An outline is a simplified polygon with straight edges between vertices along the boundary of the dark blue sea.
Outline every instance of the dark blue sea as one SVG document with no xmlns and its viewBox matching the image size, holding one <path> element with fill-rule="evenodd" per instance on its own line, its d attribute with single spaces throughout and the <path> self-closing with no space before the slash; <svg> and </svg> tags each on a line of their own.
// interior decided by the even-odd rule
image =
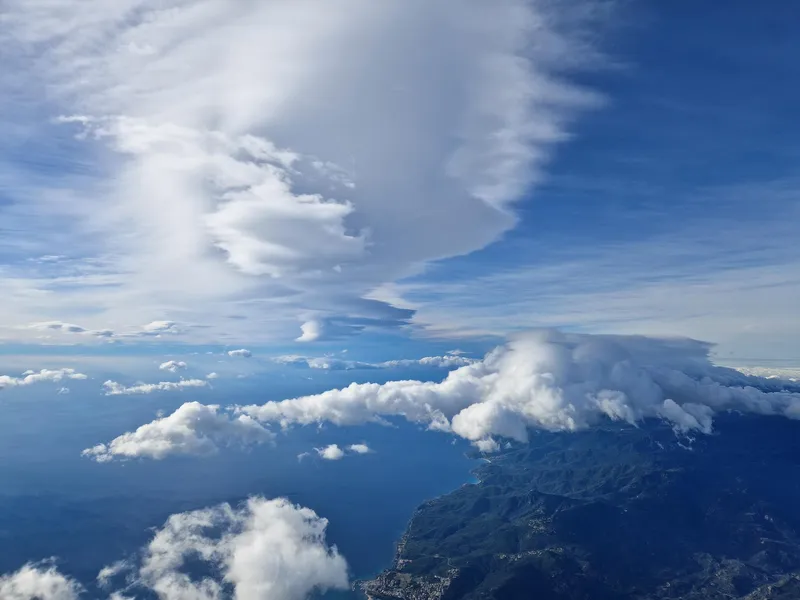
<svg viewBox="0 0 800 600">
<path fill-rule="evenodd" d="M 477 464 L 465 456 L 466 444 L 445 434 L 426 431 L 400 420 L 390 427 L 373 424 L 342 428 L 331 426 L 298 428 L 278 435 L 277 443 L 248 450 L 226 449 L 211 457 L 185 457 L 98 464 L 80 456 L 81 450 L 131 430 L 191 400 L 225 405 L 255 403 L 318 392 L 355 381 L 383 381 L 399 374 L 373 371 L 309 374 L 300 370 L 215 383 L 215 389 L 134 396 L 103 396 L 100 391 L 104 374 L 84 382 L 70 382 L 71 394 L 57 395 L 53 386 L 36 386 L 0 391 L 4 419 L 0 424 L 0 574 L 14 571 L 27 562 L 55 557 L 60 570 L 82 582 L 92 593 L 95 576 L 103 566 L 132 555 L 150 540 L 152 528 L 161 526 L 170 514 L 211 506 L 222 502 L 239 503 L 249 495 L 282 496 L 308 507 L 329 520 L 328 539 L 347 558 L 353 579 L 371 576 L 391 563 L 395 544 L 415 508 L 425 500 L 447 492 L 471 480 L 470 471 Z M 297 455 L 323 445 L 367 442 L 375 452 L 334 461 L 317 459 L 298 461 Z M 414 377 L 441 378 L 442 372 L 429 372 Z"/>
</svg>

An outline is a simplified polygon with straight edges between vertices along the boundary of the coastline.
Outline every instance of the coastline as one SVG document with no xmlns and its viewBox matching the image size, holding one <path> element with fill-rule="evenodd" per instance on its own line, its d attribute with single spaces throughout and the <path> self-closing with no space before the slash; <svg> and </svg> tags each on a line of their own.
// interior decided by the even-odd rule
<svg viewBox="0 0 800 600">
<path fill-rule="evenodd" d="M 468 459 L 478 463 L 468 471 L 468 480 L 457 487 L 427 499 L 416 506 L 396 541 L 394 555 L 391 562 L 376 572 L 353 580 L 350 590 L 354 595 L 363 600 L 378 600 L 376 596 L 371 596 L 364 588 L 368 585 L 375 582 L 384 574 L 397 568 L 402 560 L 401 556 L 408 538 L 411 525 L 420 512 L 424 510 L 426 506 L 450 495 L 467 486 L 481 485 L 484 481 L 479 476 L 481 470 L 493 462 L 484 456 L 477 457 L 469 452 L 463 452 L 464 456 Z"/>
</svg>

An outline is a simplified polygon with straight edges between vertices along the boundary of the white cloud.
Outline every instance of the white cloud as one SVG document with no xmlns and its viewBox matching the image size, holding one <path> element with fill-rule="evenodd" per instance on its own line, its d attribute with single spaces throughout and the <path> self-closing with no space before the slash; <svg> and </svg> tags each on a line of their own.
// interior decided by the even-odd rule
<svg viewBox="0 0 800 600">
<path fill-rule="evenodd" d="M 227 352 L 228 355 L 232 357 L 239 357 L 250 358 L 252 355 L 252 351 L 245 349 L 239 349 L 233 350 Z"/>
<path fill-rule="evenodd" d="M 347 360 L 332 356 L 310 357 L 299 355 L 284 355 L 270 358 L 274 363 L 305 367 L 313 369 L 328 370 L 386 369 L 421 367 L 450 368 L 463 366 L 474 363 L 475 359 L 452 355 L 424 357 L 417 359 L 405 359 L 393 360 L 375 363 Z"/>
<path fill-rule="evenodd" d="M 220 376 L 215 372 L 211 372 L 206 375 L 206 379 L 209 380 L 217 379 Z"/>
<path fill-rule="evenodd" d="M 163 363 L 159 365 L 159 369 L 169 371 L 175 373 L 180 370 L 185 370 L 187 367 L 187 363 L 183 361 L 170 360 Z"/>
<path fill-rule="evenodd" d="M 299 342 L 311 342 L 319 340 L 323 334 L 323 327 L 320 321 L 313 320 L 305 322 L 301 326 L 301 335 L 295 340 Z"/>
<path fill-rule="evenodd" d="M 25 130 L 26 139 L 59 140 L 66 150 L 51 157 L 61 167 L 32 181 L 23 170 L 11 173 L 0 220 L 19 224 L 5 242 L 21 259 L 3 274 L 4 304 L 0 334 L 10 338 L 25 335 L 16 325 L 61 315 L 66 323 L 95 308 L 81 328 L 135 339 L 133 324 L 154 321 L 140 336 L 173 333 L 216 341 L 289 339 L 297 336 L 293 323 L 302 322 L 301 341 L 407 323 L 411 312 L 365 298 L 379 285 L 419 271 L 427 262 L 480 249 L 514 225 L 513 204 L 537 180 L 555 145 L 566 139 L 572 119 L 598 99 L 566 82 L 567 73 L 594 60 L 583 35 L 587 22 L 572 3 L 520 0 L 444 0 L 434 3 L 415 0 L 291 0 L 246 3 L 231 11 L 229 1 L 135 0 L 111 3 L 92 0 L 89 8 L 76 0 L 10 0 L 5 3 L 0 44 L 5 60 L 20 77 L 0 79 L 4 118 Z M 81 259 L 34 261 L 65 240 L 79 244 Z M 70 116 L 57 124 L 40 121 L 41 114 Z M 48 89 L 46 108 L 33 110 L 41 101 L 40 89 Z M 227 320 L 231 304 L 244 319 Z M 34 223 L 41 235 L 29 235 Z"/>
<path fill-rule="evenodd" d="M 176 382 L 142 383 L 127 387 L 117 382 L 109 380 L 103 383 L 104 392 L 106 396 L 117 395 L 126 395 L 149 394 L 158 391 L 178 391 L 187 388 L 195 388 L 209 386 L 208 381 L 200 379 L 182 379 Z"/>
<path fill-rule="evenodd" d="M 26 371 L 19 377 L 4 375 L 0 375 L 0 389 L 7 387 L 12 387 L 25 386 L 43 382 L 60 382 L 64 380 L 83 380 L 88 379 L 86 375 L 78 372 L 72 368 L 63 368 L 59 369 L 42 369 L 38 372 L 31 370 Z"/>
<path fill-rule="evenodd" d="M 0 576 L 0 597 L 4 600 L 78 600 L 81 592 L 82 588 L 77 582 L 61 574 L 54 566 L 46 564 L 33 564 L 29 563 L 14 573 Z"/>
<path fill-rule="evenodd" d="M 84 450 L 82 454 L 99 462 L 107 462 L 115 459 L 148 458 L 159 460 L 172 455 L 207 455 L 217 453 L 219 446 L 260 444 L 271 440 L 273 435 L 247 415 L 232 416 L 220 411 L 218 406 L 190 402 L 184 404 L 170 415 L 141 426 L 133 432 L 126 433 L 109 442 Z"/>
<path fill-rule="evenodd" d="M 329 547 L 324 539 L 328 522 L 309 509 L 297 506 L 284 499 L 270 500 L 253 496 L 243 507 L 236 509 L 227 504 L 212 508 L 173 515 L 147 546 L 139 573 L 141 582 L 165 600 L 203 599 L 215 600 L 224 598 L 219 580 L 207 578 L 196 581 L 180 570 L 189 559 L 203 561 L 218 570 L 222 579 L 233 587 L 233 596 L 238 600 L 304 600 L 316 592 L 348 588 L 347 564 L 335 547 Z"/>
<path fill-rule="evenodd" d="M 67 387 L 60 387 L 57 393 L 60 395 L 66 395 L 70 393 L 70 389 Z"/>
<path fill-rule="evenodd" d="M 86 329 L 78 325 L 56 321 L 49 321 L 47 322 L 40 322 L 31 324 L 29 327 L 40 331 L 58 331 L 66 333 L 85 333 Z"/>
<path fill-rule="evenodd" d="M 357 444 L 352 444 L 348 446 L 348 450 L 358 454 L 365 454 L 373 452 L 367 444 L 361 443 Z"/>
<path fill-rule="evenodd" d="M 108 587 L 110 584 L 112 579 L 123 573 L 132 569 L 134 567 L 129 561 L 121 560 L 103 567 L 96 577 L 97 584 L 103 587 Z"/>
<path fill-rule="evenodd" d="M 322 459 L 329 460 L 339 460 L 343 458 L 345 454 L 343 450 L 336 444 L 332 444 L 321 448 L 315 448 L 315 450 Z"/>
<path fill-rule="evenodd" d="M 710 345 L 692 340 L 570 334 L 549 330 L 520 335 L 487 355 L 483 360 L 450 372 L 442 382 L 402 381 L 358 384 L 313 395 L 239 409 L 264 423 L 279 423 L 282 427 L 327 422 L 342 425 L 379 422 L 386 416 L 401 416 L 413 422 L 427 423 L 430 428 L 448 431 L 489 448 L 494 437 L 527 441 L 528 428 L 571 431 L 588 427 L 605 418 L 635 423 L 645 418 L 664 418 L 678 430 L 711 432 L 713 412 L 735 410 L 800 418 L 800 388 L 788 389 L 782 383 L 744 375 L 732 369 L 715 366 L 708 360 Z"/>
<path fill-rule="evenodd" d="M 790 368 L 792 367 L 754 367 L 738 366 L 733 368 L 747 375 L 772 379 L 782 379 L 794 383 L 800 381 L 800 367 Z"/>
<path fill-rule="evenodd" d="M 337 444 L 332 444 L 318 448 L 313 449 L 319 457 L 325 460 L 336 461 L 340 460 L 348 455 L 361 454 L 361 455 L 371 453 L 372 449 L 366 444 L 362 443 L 348 445 L 344 449 Z M 300 461 L 312 455 L 309 451 L 298 454 L 298 460 Z"/>
<path fill-rule="evenodd" d="M 159 338 L 164 334 L 177 334 L 181 333 L 180 325 L 171 321 L 155 321 L 139 327 L 133 327 L 119 332 L 112 329 L 105 329 L 91 330 L 79 325 L 57 321 L 42 322 L 33 323 L 23 328 L 44 332 L 57 332 L 62 334 L 86 336 L 107 340 L 113 339 L 140 338 L 152 337 Z"/>
<path fill-rule="evenodd" d="M 425 357 L 418 359 L 405 359 L 386 361 L 377 365 L 383 368 L 395 368 L 419 366 L 429 367 L 448 368 L 459 367 L 473 364 L 476 360 L 462 356 L 449 354 L 444 356 L 437 356 Z"/>
<path fill-rule="evenodd" d="M 142 327 L 142 332 L 148 334 L 156 335 L 166 333 L 176 333 L 178 329 L 176 322 L 161 320 L 159 321 L 154 321 L 147 324 Z"/>
<path fill-rule="evenodd" d="M 348 566 L 337 548 L 328 544 L 326 538 L 327 521 L 310 509 L 292 504 L 288 500 L 251 497 L 242 506 L 234 507 L 226 503 L 210 508 L 174 514 L 157 530 L 136 561 L 119 561 L 102 569 L 98 575 L 98 583 L 105 588 L 122 571 L 132 572 L 124 591 L 111 591 L 109 600 L 132 600 L 142 592 L 149 598 L 153 593 L 161 600 L 304 600 L 329 590 L 345 590 L 348 586 Z M 0 597 L 4 600 L 78 600 L 83 590 L 80 585 L 48 564 L 28 564 L 13 574 L 0 576 Z M 212 574 L 197 579 L 186 572 L 200 561 Z"/>
</svg>

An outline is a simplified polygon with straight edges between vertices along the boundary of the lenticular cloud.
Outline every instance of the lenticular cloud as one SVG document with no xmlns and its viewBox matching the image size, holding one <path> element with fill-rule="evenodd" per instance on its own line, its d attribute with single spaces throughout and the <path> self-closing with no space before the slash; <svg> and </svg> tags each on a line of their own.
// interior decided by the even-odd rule
<svg viewBox="0 0 800 600">
<path fill-rule="evenodd" d="M 323 422 L 345 425 L 381 421 L 383 417 L 399 416 L 434 429 L 448 431 L 485 447 L 495 437 L 527 441 L 529 428 L 570 431 L 587 428 L 605 419 L 635 423 L 647 418 L 665 419 L 678 431 L 711 432 L 715 412 L 732 410 L 800 419 L 800 387 L 790 382 L 749 376 L 732 369 L 716 366 L 709 360 L 710 344 L 693 340 L 601 335 L 569 334 L 556 331 L 539 331 L 517 336 L 488 354 L 483 360 L 452 371 L 442 382 L 394 381 L 383 384 L 357 384 L 315 395 L 238 408 L 259 421 L 280 423 L 283 427 Z"/>
</svg>

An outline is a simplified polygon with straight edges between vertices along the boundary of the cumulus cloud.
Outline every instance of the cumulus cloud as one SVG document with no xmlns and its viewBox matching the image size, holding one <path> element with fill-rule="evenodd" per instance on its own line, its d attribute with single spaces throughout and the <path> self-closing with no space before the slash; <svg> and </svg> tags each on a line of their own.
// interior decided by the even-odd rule
<svg viewBox="0 0 800 600">
<path fill-rule="evenodd" d="M 334 461 L 340 460 L 348 455 L 368 454 L 372 452 L 371 448 L 366 444 L 362 443 L 348 445 L 344 449 L 337 444 L 333 444 L 313 449 L 319 457 L 325 460 Z M 298 459 L 301 460 L 312 454 L 305 452 L 298 455 Z"/>
<path fill-rule="evenodd" d="M 32 238 L 25 226 L 51 219 L 59 235 L 81 242 L 85 260 L 48 262 L 26 262 L 8 285 L 0 327 L 41 320 L 43 314 L 77 315 L 85 305 L 97 308 L 81 327 L 95 331 L 174 316 L 203 327 L 180 329 L 186 335 L 232 339 L 297 337 L 295 322 L 302 322 L 300 342 L 409 322 L 411 311 L 369 298 L 378 286 L 420 271 L 430 261 L 468 253 L 486 245 L 516 224 L 512 204 L 539 179 L 554 146 L 567 139 L 572 121 L 584 110 L 597 105 L 597 97 L 568 82 L 573 71 L 591 66 L 597 55 L 587 45 L 589 22 L 574 4 L 537 0 L 443 0 L 435 3 L 416 0 L 288 0 L 244 3 L 232 11 L 228 0 L 93 2 L 91 10 L 76 10 L 76 0 L 7 0 L 0 41 L 5 61 L 23 76 L 0 81 L 9 100 L 4 113 L 48 140 L 60 135 L 69 152 L 52 156 L 68 167 L 86 157 L 102 167 L 79 176 L 62 169 L 9 191 L 0 220 L 22 207 L 29 216 L 9 243 L 24 250 Z M 43 123 L 24 90 L 48 89 L 47 115 L 62 114 L 59 124 Z M 163 336 L 179 329 L 161 319 L 140 330 L 140 336 Z M 245 319 L 229 323 L 221 309 L 233 300 Z M 60 238 L 36 243 L 29 256 L 39 258 Z M 58 294 L 48 294 L 55 278 L 60 285 Z M 70 202 L 52 203 L 55 192 Z"/>
<path fill-rule="evenodd" d="M 206 379 L 209 380 L 217 379 L 220 376 L 215 372 L 211 372 L 206 375 Z"/>
<path fill-rule="evenodd" d="M 19 377 L 4 375 L 0 375 L 0 389 L 7 387 L 12 387 L 25 386 L 43 382 L 60 382 L 64 380 L 83 380 L 87 379 L 87 375 L 78 372 L 72 368 L 62 368 L 53 370 L 49 369 L 41 369 L 39 372 L 31 370 L 26 371 Z"/>
<path fill-rule="evenodd" d="M 347 425 L 381 421 L 386 416 L 400 416 L 438 430 L 449 431 L 491 450 L 495 437 L 527 441 L 529 428 L 570 431 L 586 428 L 606 418 L 634 424 L 648 417 L 668 420 L 679 431 L 711 432 L 714 412 L 732 410 L 800 418 L 800 388 L 772 380 L 748 376 L 732 369 L 715 366 L 709 360 L 710 344 L 687 339 L 660 339 L 643 337 L 570 334 L 549 330 L 519 335 L 487 355 L 483 360 L 451 371 L 442 382 L 394 381 L 383 384 L 363 383 L 314 395 L 240 408 L 241 412 L 266 423 L 277 423 L 284 427 L 324 422 Z"/>
<path fill-rule="evenodd" d="M 252 351 L 245 349 L 239 349 L 235 350 L 231 350 L 227 352 L 228 356 L 233 357 L 241 357 L 248 358 L 252 357 Z"/>
<path fill-rule="evenodd" d="M 158 529 L 137 560 L 123 560 L 103 568 L 98 575 L 98 581 L 104 588 L 123 570 L 131 573 L 124 591 L 111 591 L 110 600 L 132 599 L 142 593 L 148 598 L 154 594 L 162 600 L 302 600 L 330 590 L 345 590 L 348 586 L 348 566 L 336 547 L 328 544 L 326 538 L 327 521 L 310 509 L 293 504 L 287 500 L 252 497 L 237 508 L 226 503 L 210 508 L 174 514 Z M 78 600 L 82 590 L 80 585 L 48 564 L 28 564 L 10 575 L 0 576 L 0 597 L 4 600 Z"/>
<path fill-rule="evenodd" d="M 117 459 L 148 458 L 159 460 L 172 455 L 208 455 L 216 453 L 220 446 L 238 445 L 245 446 L 267 442 L 273 439 L 273 434 L 247 415 L 231 416 L 214 405 L 205 405 L 195 402 L 184 404 L 170 415 L 141 426 L 134 431 L 123 434 L 106 444 L 101 444 L 84 450 L 82 455 L 102 463 Z"/>
<path fill-rule="evenodd" d="M 14 573 L 0 576 L 0 597 L 4 600 L 78 600 L 82 589 L 78 583 L 70 578 L 63 575 L 52 564 L 33 564 L 29 563 Z"/>
<path fill-rule="evenodd" d="M 348 589 L 347 563 L 335 547 L 328 546 L 324 537 L 328 522 L 309 509 L 295 505 L 284 499 L 269 500 L 252 496 L 243 507 L 235 508 L 225 504 L 212 508 L 172 515 L 146 548 L 139 571 L 139 582 L 166 600 L 193 598 L 215 600 L 225 598 L 221 580 L 232 586 L 232 596 L 239 600 L 303 600 L 313 594 L 333 589 Z M 219 579 L 204 577 L 197 581 L 183 571 L 189 561 L 199 560 L 219 574 Z"/>
<path fill-rule="evenodd" d="M 366 444 L 360 443 L 358 444 L 352 444 L 348 446 L 348 450 L 358 454 L 366 454 L 372 452 L 371 448 Z"/>
<path fill-rule="evenodd" d="M 343 450 L 336 444 L 332 444 L 321 448 L 315 448 L 315 450 L 322 459 L 329 460 L 339 460 L 343 458 L 345 454 Z"/>
<path fill-rule="evenodd" d="M 182 379 L 176 382 L 141 383 L 131 386 L 126 386 L 120 383 L 109 380 L 103 383 L 104 392 L 106 396 L 119 395 L 131 395 L 148 394 L 159 391 L 179 391 L 188 388 L 192 388 L 205 387 L 209 385 L 208 380 L 198 379 Z"/>
<path fill-rule="evenodd" d="M 187 367 L 187 363 L 183 361 L 170 360 L 163 363 L 159 365 L 159 369 L 169 371 L 175 373 L 181 370 L 185 370 Z"/>
</svg>

